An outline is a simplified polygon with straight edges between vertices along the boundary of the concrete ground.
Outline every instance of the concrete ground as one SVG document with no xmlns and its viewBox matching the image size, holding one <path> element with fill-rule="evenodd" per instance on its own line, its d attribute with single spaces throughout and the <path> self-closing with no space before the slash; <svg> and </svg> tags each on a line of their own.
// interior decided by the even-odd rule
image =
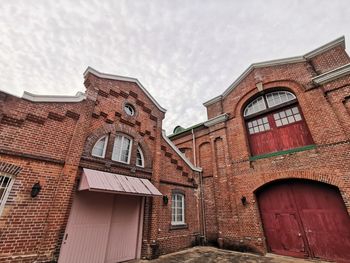
<svg viewBox="0 0 350 263">
<path fill-rule="evenodd" d="M 297 263 L 316 262 L 318 263 L 326 261 L 320 261 L 301 259 L 289 257 L 281 256 L 273 254 L 268 254 L 264 256 L 248 253 L 243 253 L 220 249 L 213 247 L 204 246 L 206 247 L 196 247 L 170 254 L 164 255 L 156 259 L 148 261 L 149 260 L 140 260 L 136 263 L 176 263 L 180 262 L 197 263 L 205 263 L 218 262 L 222 263 L 235 262 L 260 263 Z"/>
</svg>

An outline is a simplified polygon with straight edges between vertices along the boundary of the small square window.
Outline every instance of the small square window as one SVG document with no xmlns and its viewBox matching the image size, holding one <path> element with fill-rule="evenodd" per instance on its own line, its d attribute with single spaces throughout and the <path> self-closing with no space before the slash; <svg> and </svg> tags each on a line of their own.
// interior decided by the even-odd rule
<svg viewBox="0 0 350 263">
<path fill-rule="evenodd" d="M 288 122 L 291 123 L 295 122 L 295 121 L 293 116 L 289 116 L 288 118 Z"/>
<path fill-rule="evenodd" d="M 287 118 L 282 118 L 284 119 L 281 119 L 283 125 L 289 124 L 288 123 L 288 122 Z"/>
<path fill-rule="evenodd" d="M 289 109 L 285 111 L 287 116 L 291 116 L 292 114 L 292 113 L 291 109 Z"/>
<path fill-rule="evenodd" d="M 292 112 L 295 114 L 299 113 L 299 111 L 297 107 L 293 107 L 295 108 L 292 108 Z"/>
<path fill-rule="evenodd" d="M 279 114 L 281 118 L 287 117 L 286 116 L 286 115 L 284 111 L 281 111 Z"/>
<path fill-rule="evenodd" d="M 282 126 L 282 124 L 281 120 L 276 120 L 276 125 L 277 127 Z"/>
<path fill-rule="evenodd" d="M 295 116 L 294 114 L 295 121 L 299 121 L 302 120 L 301 115 L 300 114 L 296 114 Z"/>
</svg>

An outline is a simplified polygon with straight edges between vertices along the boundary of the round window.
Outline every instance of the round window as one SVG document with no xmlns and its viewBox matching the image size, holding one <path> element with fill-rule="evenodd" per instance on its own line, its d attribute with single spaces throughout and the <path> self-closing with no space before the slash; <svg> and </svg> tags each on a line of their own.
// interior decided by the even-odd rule
<svg viewBox="0 0 350 263">
<path fill-rule="evenodd" d="M 134 116 L 135 112 L 135 111 L 134 107 L 129 104 L 125 104 L 124 109 L 124 110 L 126 113 L 126 114 L 130 116 Z"/>
</svg>

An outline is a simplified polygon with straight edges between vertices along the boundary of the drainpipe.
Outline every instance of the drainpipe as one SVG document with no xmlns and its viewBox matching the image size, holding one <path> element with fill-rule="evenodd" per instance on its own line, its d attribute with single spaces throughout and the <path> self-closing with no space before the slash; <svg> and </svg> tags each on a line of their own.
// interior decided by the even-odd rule
<svg viewBox="0 0 350 263">
<path fill-rule="evenodd" d="M 196 151 L 195 136 L 193 128 L 191 131 L 192 135 L 192 141 L 193 147 L 192 145 L 193 153 L 194 166 L 197 166 L 196 155 Z"/>
<path fill-rule="evenodd" d="M 205 215 L 204 197 L 203 182 L 203 176 L 202 172 L 199 172 L 199 176 L 200 194 L 200 200 L 201 220 L 202 230 L 201 245 L 206 244 L 206 234 Z M 196 153 L 196 142 L 195 138 L 194 129 L 191 130 L 192 136 L 192 144 L 194 165 L 197 166 Z"/>
<path fill-rule="evenodd" d="M 205 216 L 205 210 L 204 197 L 203 180 L 203 176 L 202 172 L 199 173 L 200 189 L 200 200 L 201 212 L 201 216 L 202 232 L 203 230 L 202 236 L 201 245 L 203 245 L 207 243 L 206 231 Z"/>
</svg>

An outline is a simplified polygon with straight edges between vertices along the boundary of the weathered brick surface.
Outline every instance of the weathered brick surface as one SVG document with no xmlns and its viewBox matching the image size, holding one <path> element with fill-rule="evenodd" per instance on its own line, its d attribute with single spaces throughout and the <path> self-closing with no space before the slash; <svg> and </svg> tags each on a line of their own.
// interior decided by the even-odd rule
<svg viewBox="0 0 350 263">
<path fill-rule="evenodd" d="M 171 230 L 169 225 L 171 221 L 171 201 L 165 207 L 161 197 L 153 198 L 146 198 L 145 204 L 142 251 L 142 257 L 152 257 L 191 246 L 199 233 L 198 208 L 198 177 L 168 144 L 161 136 L 164 115 L 134 82 L 121 81 L 99 78 L 92 74 L 88 74 L 85 80 L 87 99 L 80 102 L 68 103 L 39 103 L 21 99 L 0 92 L 0 171 L 15 175 L 15 181 L 10 197 L 0 218 L 0 262 L 45 262 L 57 259 L 73 200 L 73 194 L 77 188 L 77 183 L 84 167 L 132 176 L 150 179 L 155 186 L 171 200 L 171 194 L 173 189 L 182 189 L 186 196 L 186 229 Z M 116 133 L 126 134 L 133 139 L 130 165 L 111 161 L 113 141 Z M 109 142 L 105 159 L 90 156 L 93 146 L 100 137 L 109 134 Z M 136 167 L 136 152 L 138 144 L 142 148 L 145 159 L 145 168 Z M 32 185 L 40 180 L 42 189 L 38 196 L 33 199 L 30 195 Z M 137 115 L 129 117 L 123 109 L 126 102 L 134 106 Z M 152 250 L 151 244 L 156 244 L 157 249 Z"/>
<path fill-rule="evenodd" d="M 207 107 L 208 117 L 212 118 L 223 113 L 228 113 L 229 117 L 227 121 L 210 127 L 201 126 L 194 129 L 195 135 L 195 149 L 193 149 L 193 138 L 190 131 L 171 137 L 174 143 L 180 148 L 186 148 L 188 152 L 195 150 L 197 158 L 196 162 L 203 168 L 203 185 L 206 219 L 207 237 L 209 241 L 218 238 L 219 243 L 224 246 L 234 248 L 244 247 L 255 251 L 266 252 L 266 245 L 257 201 L 255 193 L 258 189 L 271 181 L 290 178 L 301 178 L 324 182 L 338 187 L 348 210 L 350 213 L 350 98 L 350 79 L 348 75 L 318 87 L 310 80 L 317 75 L 349 63 L 349 57 L 345 52 L 343 46 L 338 46 L 312 58 L 307 62 L 293 63 L 260 68 L 256 68 L 241 81 L 229 95 Z M 259 82 L 263 82 L 264 90 L 270 91 L 280 87 L 292 91 L 296 96 L 316 147 L 315 149 L 289 154 L 249 161 L 250 153 L 248 138 L 242 111 L 251 98 L 259 93 L 255 84 Z M 244 207 L 241 202 L 242 195 L 247 198 L 248 204 Z"/>
</svg>

